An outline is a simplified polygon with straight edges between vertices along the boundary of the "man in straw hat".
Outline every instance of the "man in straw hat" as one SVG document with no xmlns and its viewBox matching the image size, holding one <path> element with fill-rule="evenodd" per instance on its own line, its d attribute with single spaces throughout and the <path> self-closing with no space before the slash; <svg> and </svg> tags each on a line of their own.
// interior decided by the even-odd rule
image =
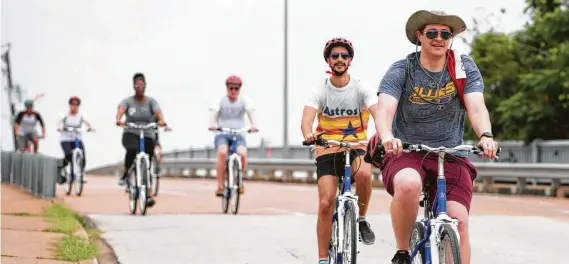
<svg viewBox="0 0 569 264">
<path fill-rule="evenodd" d="M 412 143 L 422 143 L 434 147 L 440 146 L 454 147 L 463 143 L 464 121 L 467 112 L 473 128 L 480 139 L 479 145 L 484 149 L 484 157 L 494 158 L 497 151 L 497 144 L 493 139 L 489 114 L 483 98 L 484 85 L 482 77 L 474 61 L 468 55 L 461 55 L 450 49 L 452 38 L 466 30 L 466 25 L 460 17 L 442 12 L 420 10 L 411 15 L 406 25 L 406 33 L 410 42 L 416 46 L 416 50 L 405 58 L 392 64 L 380 83 L 378 94 L 377 126 L 379 131 L 370 139 L 369 155 L 366 160 L 382 170 L 382 178 L 387 191 L 393 196 L 391 207 L 392 222 L 398 249 L 391 263 L 400 264 L 410 263 L 409 250 L 409 240 L 417 217 L 422 184 L 427 173 L 437 175 L 437 155 L 427 155 L 423 153 L 402 153 L 402 141 Z M 470 248 L 468 228 L 468 220 L 472 194 L 472 183 L 477 174 L 475 167 L 466 158 L 467 153 L 460 152 L 445 162 L 445 175 L 447 179 L 447 209 L 449 216 L 459 219 L 460 250 L 463 264 L 470 264 Z M 379 140 L 388 153 L 381 159 L 378 155 L 374 157 L 374 152 Z M 422 51 L 416 51 L 420 45 Z"/>
</svg>

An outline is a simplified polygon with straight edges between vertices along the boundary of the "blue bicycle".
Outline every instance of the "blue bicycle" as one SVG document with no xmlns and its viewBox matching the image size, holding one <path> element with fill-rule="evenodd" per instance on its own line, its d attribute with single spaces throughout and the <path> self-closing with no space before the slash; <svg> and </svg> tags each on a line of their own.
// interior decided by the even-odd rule
<svg viewBox="0 0 569 264">
<path fill-rule="evenodd" d="M 252 129 L 240 129 L 218 128 L 215 130 L 218 131 L 228 133 L 232 135 L 232 140 L 230 140 L 229 152 L 226 159 L 226 172 L 224 180 L 224 192 L 222 196 L 222 212 L 227 213 L 230 201 L 231 201 L 231 210 L 233 214 L 237 214 L 240 200 L 240 190 L 242 187 L 242 182 L 243 178 L 242 173 L 242 169 L 241 156 L 237 152 L 237 135 L 243 132 L 251 133 Z"/>
<path fill-rule="evenodd" d="M 444 160 L 445 154 L 451 154 L 460 151 L 465 151 L 477 154 L 483 154 L 483 150 L 480 146 L 474 145 L 461 145 L 451 148 L 441 147 L 433 148 L 423 144 L 415 144 L 403 143 L 403 152 L 419 152 L 424 151 L 438 154 L 438 175 L 436 179 L 436 195 L 432 207 L 429 203 L 429 193 L 431 182 L 429 179 L 425 180 L 422 191 L 423 195 L 423 199 L 419 202 L 420 206 L 425 208 L 424 213 L 424 218 L 416 222 L 413 229 L 409 243 L 411 251 L 410 256 L 413 263 L 426 264 L 452 263 L 457 264 L 461 264 L 460 245 L 460 239 L 458 231 L 458 219 L 449 217 L 446 210 L 446 180 L 444 172 Z M 385 152 L 380 142 L 377 149 L 382 154 Z"/>
<path fill-rule="evenodd" d="M 332 231 L 328 259 L 330 264 L 356 263 L 359 250 L 358 237 L 359 239 L 359 223 L 357 220 L 359 213 L 358 200 L 358 196 L 351 192 L 352 174 L 352 167 L 350 161 L 351 147 L 358 146 L 367 146 L 368 141 L 348 142 L 344 142 L 333 140 L 327 140 L 319 138 L 326 132 L 317 133 L 317 139 L 313 142 L 309 142 L 303 141 L 303 146 L 318 145 L 323 148 L 328 148 L 332 146 L 338 146 L 343 149 L 345 158 L 344 177 L 338 177 L 338 186 L 339 192 L 335 200 L 335 206 L 332 221 Z M 318 147 L 312 147 L 313 150 Z"/>
<path fill-rule="evenodd" d="M 72 152 L 72 158 L 71 162 L 68 166 L 69 172 L 64 170 L 66 181 L 64 188 L 66 195 L 70 194 L 72 189 L 74 189 L 74 193 L 78 196 L 82 195 L 83 185 L 83 179 L 84 163 L 83 165 L 84 153 L 80 146 L 80 140 L 78 136 L 81 132 L 81 128 L 71 127 L 65 127 L 61 130 L 71 133 L 74 139 L 74 148 Z M 88 128 L 87 132 L 91 132 L 93 130 Z M 75 188 L 72 186 L 75 185 Z"/>
<path fill-rule="evenodd" d="M 126 182 L 126 189 L 129 194 L 129 205 L 131 214 L 135 214 L 137 209 L 137 202 L 142 215 L 146 215 L 147 205 L 147 200 L 149 196 L 149 187 L 151 183 L 150 163 L 149 156 L 145 151 L 144 131 L 148 129 L 157 129 L 157 123 L 153 122 L 145 125 L 139 125 L 132 123 L 125 124 L 125 128 L 133 128 L 139 130 L 139 151 L 136 156 L 135 162 L 128 172 Z M 130 177 L 133 173 L 136 177 Z"/>
</svg>

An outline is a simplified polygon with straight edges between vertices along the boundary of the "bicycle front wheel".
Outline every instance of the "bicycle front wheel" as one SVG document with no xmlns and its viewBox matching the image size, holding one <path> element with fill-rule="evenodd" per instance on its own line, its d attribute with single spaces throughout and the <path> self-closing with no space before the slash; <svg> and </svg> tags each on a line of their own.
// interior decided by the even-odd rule
<svg viewBox="0 0 569 264">
<path fill-rule="evenodd" d="M 141 159 L 140 164 L 140 174 L 142 184 L 139 187 L 139 209 L 141 214 L 144 215 L 146 214 L 147 207 L 148 187 L 149 167 L 147 163 L 146 159 Z"/>
<path fill-rule="evenodd" d="M 450 264 L 461 264 L 461 257 L 460 252 L 459 241 L 457 236 L 454 230 L 449 224 L 443 224 L 441 234 L 441 240 L 438 246 L 439 258 L 439 263 Z"/>
<path fill-rule="evenodd" d="M 241 173 L 239 163 L 236 159 L 235 161 L 234 159 L 232 168 L 233 172 L 232 174 L 233 178 L 233 186 L 231 186 L 231 209 L 233 214 L 237 214 L 239 206 L 240 200 L 240 189 L 241 183 L 240 185 Z"/>
<path fill-rule="evenodd" d="M 423 223 L 421 222 L 416 222 L 413 229 L 409 243 L 409 247 L 411 251 L 416 250 L 416 252 L 414 256 L 413 255 L 412 263 L 415 264 L 424 264 L 424 255 L 425 249 L 423 245 L 421 248 L 417 248 L 417 247 L 421 241 L 425 238 L 426 233 L 426 229 Z"/>
<path fill-rule="evenodd" d="M 83 155 L 80 151 L 76 151 L 74 154 L 73 159 L 74 167 L 73 165 L 74 170 L 75 180 L 74 179 L 75 187 L 75 193 L 78 197 L 82 194 L 83 186 Z"/>
<path fill-rule="evenodd" d="M 343 245 L 344 252 L 342 252 L 342 263 L 348 263 L 355 264 L 357 259 L 357 244 L 358 240 L 357 217 L 355 208 L 355 204 L 351 202 L 346 202 L 344 220 L 344 247 Z"/>
</svg>

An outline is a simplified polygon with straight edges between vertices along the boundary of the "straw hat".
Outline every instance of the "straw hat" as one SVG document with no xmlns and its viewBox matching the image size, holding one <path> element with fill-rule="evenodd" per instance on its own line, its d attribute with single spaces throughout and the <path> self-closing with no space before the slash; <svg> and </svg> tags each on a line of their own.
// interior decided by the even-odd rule
<svg viewBox="0 0 569 264">
<path fill-rule="evenodd" d="M 409 40 L 413 45 L 417 44 L 417 38 L 415 33 L 423 26 L 429 24 L 440 24 L 449 26 L 452 29 L 453 37 L 463 32 L 468 28 L 465 23 L 459 16 L 447 14 L 442 11 L 435 11 L 419 10 L 410 16 L 406 24 L 406 29 L 405 27 L 406 34 Z"/>
</svg>

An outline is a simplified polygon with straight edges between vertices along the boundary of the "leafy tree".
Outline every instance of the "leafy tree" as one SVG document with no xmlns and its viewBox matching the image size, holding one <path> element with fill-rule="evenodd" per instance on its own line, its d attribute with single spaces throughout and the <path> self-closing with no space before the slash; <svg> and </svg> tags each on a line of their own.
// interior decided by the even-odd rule
<svg viewBox="0 0 569 264">
<path fill-rule="evenodd" d="M 569 1 L 551 0 L 528 0 L 525 11 L 531 18 L 521 31 L 510 34 L 496 32 L 492 29 L 485 33 L 477 34 L 471 43 L 471 55 L 476 62 L 484 78 L 486 89 L 485 95 L 493 126 L 493 132 L 502 139 L 516 139 L 528 142 L 538 138 L 545 139 L 569 138 L 569 9 Z M 477 139 L 469 124 L 465 129 L 465 139 Z"/>
</svg>

